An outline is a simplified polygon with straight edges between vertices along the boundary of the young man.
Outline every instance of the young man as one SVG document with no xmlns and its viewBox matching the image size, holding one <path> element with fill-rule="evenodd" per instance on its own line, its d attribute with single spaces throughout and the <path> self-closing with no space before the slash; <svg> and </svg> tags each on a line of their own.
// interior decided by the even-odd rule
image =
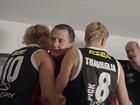
<svg viewBox="0 0 140 105">
<path fill-rule="evenodd" d="M 72 27 L 66 24 L 59 24 L 55 26 L 52 31 L 51 36 L 50 52 L 50 53 L 54 60 L 56 65 L 55 76 L 55 78 L 58 74 L 60 70 L 61 62 L 63 58 L 63 57 L 68 50 L 72 48 L 73 48 L 75 39 L 75 33 Z"/>
<path fill-rule="evenodd" d="M 129 95 L 131 99 L 134 104 L 135 105 L 140 105 L 140 99 L 139 101 L 140 94 L 140 90 L 139 92 L 140 87 L 139 83 L 140 79 L 140 48 L 138 43 L 134 41 L 131 41 L 127 43 L 125 48 L 127 56 L 129 60 L 130 61 L 126 62 L 128 63 L 123 66 L 125 71 L 126 83 Z"/>
<path fill-rule="evenodd" d="M 60 72 L 56 79 L 56 87 L 58 92 L 62 92 L 67 85 L 68 87 L 69 94 L 65 97 L 67 97 L 67 105 L 110 105 L 112 100 L 115 96 L 117 90 L 118 99 L 120 104 L 123 105 L 132 105 L 131 101 L 129 100 L 125 84 L 123 69 L 117 60 L 106 52 L 106 50 L 104 49 L 106 45 L 106 41 L 108 37 L 109 36 L 108 31 L 104 25 L 102 23 L 98 22 L 94 22 L 94 23 L 89 24 L 86 28 L 85 36 L 86 48 L 75 49 L 71 49 L 65 56 L 62 62 L 62 64 Z"/>
<path fill-rule="evenodd" d="M 28 28 L 27 29 L 24 36 L 24 41 L 23 41 L 27 46 L 14 51 L 10 54 L 8 59 L 4 67 L 1 78 L 0 83 L 0 105 L 38 105 L 39 98 L 40 100 L 41 98 L 42 105 L 60 105 L 60 102 L 58 94 L 56 92 L 54 85 L 54 76 L 53 72 L 54 68 L 54 64 L 52 59 L 47 52 L 49 46 L 50 32 L 49 28 L 43 25 L 39 24 L 35 25 L 33 25 Z M 36 97 L 36 96 L 40 96 L 41 97 Z M 36 95 L 39 94 L 41 95 Z"/>
</svg>

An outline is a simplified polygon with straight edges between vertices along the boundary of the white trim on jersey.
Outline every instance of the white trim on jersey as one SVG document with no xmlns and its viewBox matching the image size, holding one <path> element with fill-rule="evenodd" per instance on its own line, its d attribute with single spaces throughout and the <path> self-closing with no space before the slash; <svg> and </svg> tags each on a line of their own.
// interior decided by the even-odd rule
<svg viewBox="0 0 140 105">
<path fill-rule="evenodd" d="M 119 83 L 120 75 L 120 65 L 118 61 L 116 60 L 118 68 L 118 73 L 117 84 Z"/>
<path fill-rule="evenodd" d="M 71 81 L 75 79 L 79 74 L 80 73 L 83 61 L 83 57 L 81 51 L 78 49 L 76 49 L 79 55 L 80 59 L 79 58 L 79 63 L 78 68 L 76 74 L 69 80 Z"/>
<path fill-rule="evenodd" d="M 47 50 L 40 49 L 38 50 L 36 50 L 31 56 L 31 62 L 34 67 L 38 72 L 39 70 L 39 69 L 35 61 L 34 57 L 35 53 L 39 51 L 43 51 L 43 52 Z"/>
</svg>

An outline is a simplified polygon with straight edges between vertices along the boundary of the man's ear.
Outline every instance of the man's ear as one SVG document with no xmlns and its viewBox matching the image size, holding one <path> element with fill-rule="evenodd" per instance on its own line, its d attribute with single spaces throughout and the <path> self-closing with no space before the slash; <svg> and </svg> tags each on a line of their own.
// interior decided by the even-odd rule
<svg viewBox="0 0 140 105">
<path fill-rule="evenodd" d="M 138 49 L 139 55 L 140 53 L 140 46 Z"/>
<path fill-rule="evenodd" d="M 75 43 L 73 41 L 70 46 L 71 46 L 72 49 L 75 45 Z"/>
<path fill-rule="evenodd" d="M 106 45 L 107 37 L 103 37 L 101 41 L 101 45 L 104 46 Z"/>
<path fill-rule="evenodd" d="M 106 41 L 104 37 L 103 37 L 101 41 L 101 44 L 103 47 Z"/>
<path fill-rule="evenodd" d="M 38 44 L 40 45 L 42 42 L 42 40 L 40 36 L 38 39 Z"/>
</svg>

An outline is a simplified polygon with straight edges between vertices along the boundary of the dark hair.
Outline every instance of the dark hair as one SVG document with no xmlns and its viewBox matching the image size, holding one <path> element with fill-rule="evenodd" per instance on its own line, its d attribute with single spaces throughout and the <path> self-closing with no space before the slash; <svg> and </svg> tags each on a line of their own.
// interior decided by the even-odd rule
<svg viewBox="0 0 140 105">
<path fill-rule="evenodd" d="M 70 42 L 74 42 L 75 40 L 75 33 L 72 27 L 66 24 L 60 24 L 56 25 L 52 30 L 52 34 L 54 31 L 55 30 L 59 30 L 64 29 L 68 30 L 69 34 L 69 38 Z"/>
<path fill-rule="evenodd" d="M 129 41 L 126 46 L 130 43 L 131 43 L 135 44 L 138 49 L 140 47 L 138 43 L 134 41 Z"/>
</svg>

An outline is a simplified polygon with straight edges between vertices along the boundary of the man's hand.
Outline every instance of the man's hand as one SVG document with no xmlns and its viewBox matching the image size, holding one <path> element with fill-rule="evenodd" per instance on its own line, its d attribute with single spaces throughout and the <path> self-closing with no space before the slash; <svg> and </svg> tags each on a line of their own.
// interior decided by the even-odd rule
<svg viewBox="0 0 140 105">
<path fill-rule="evenodd" d="M 66 103 L 66 97 L 64 96 L 60 93 L 59 96 L 60 101 L 60 105 L 65 105 Z"/>
</svg>

